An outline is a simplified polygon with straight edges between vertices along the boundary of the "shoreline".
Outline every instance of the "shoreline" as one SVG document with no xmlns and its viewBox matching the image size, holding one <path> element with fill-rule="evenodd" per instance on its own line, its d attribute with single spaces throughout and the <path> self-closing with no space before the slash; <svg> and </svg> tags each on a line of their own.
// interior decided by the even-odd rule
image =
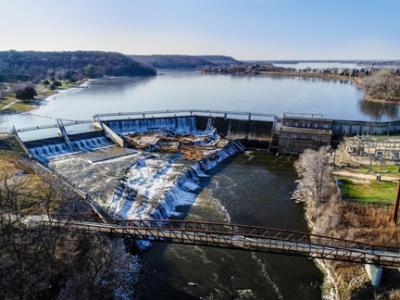
<svg viewBox="0 0 400 300">
<path fill-rule="evenodd" d="M 320 270 L 323 276 L 323 279 L 321 287 L 321 299 L 326 300 L 340 300 L 340 296 L 338 282 L 335 271 L 330 264 L 326 261 L 322 259 L 314 259 L 314 263 L 316 267 Z M 304 212 L 304 216 L 305 220 L 311 234 L 315 229 L 315 224 L 312 220 L 310 209 L 311 211 L 312 207 L 310 205 L 309 200 L 301 201 L 295 200 L 295 202 L 302 205 Z"/>
<path fill-rule="evenodd" d="M 0 115 L 15 115 L 19 114 L 28 113 L 35 110 L 41 106 L 44 102 L 57 95 L 64 92 L 67 92 L 74 89 L 87 88 L 89 83 L 91 79 L 85 79 L 80 81 L 73 85 L 68 85 L 65 87 L 61 87 L 54 90 L 47 88 L 39 92 L 37 96 L 28 103 L 24 103 L 23 100 L 17 99 L 13 100 L 12 104 L 5 108 L 0 109 Z M 15 104 L 20 104 L 25 105 L 29 107 L 28 109 L 14 110 L 8 110 L 9 106 L 10 107 Z M 38 90 L 41 87 L 40 84 L 36 84 L 34 88 Z"/>
<path fill-rule="evenodd" d="M 354 82 L 357 79 L 350 77 L 346 76 L 334 75 L 327 75 L 316 73 L 305 73 L 285 72 L 278 72 L 266 71 L 262 72 L 261 70 L 260 75 L 262 75 L 281 76 L 298 77 L 313 78 L 324 79 L 341 80 Z"/>
<path fill-rule="evenodd" d="M 206 74 L 224 75 L 243 76 L 256 76 L 265 75 L 276 76 L 299 77 L 311 78 L 326 79 L 352 81 L 356 81 L 356 78 L 353 78 L 348 76 L 332 75 L 316 73 L 300 73 L 294 72 L 276 71 L 260 71 L 256 73 L 247 73 L 241 72 L 237 73 L 221 72 L 214 72 L 210 71 L 210 72 L 199 70 L 201 73 Z"/>
<path fill-rule="evenodd" d="M 331 151 L 310 152 L 298 160 L 296 169 L 300 179 L 292 199 L 297 203 L 302 203 L 304 217 L 311 233 L 345 239 L 355 240 L 372 245 L 382 245 L 395 247 L 398 242 L 398 236 L 399 228 L 386 220 L 391 211 L 390 207 L 378 204 L 370 205 L 359 204 L 344 200 L 334 181 Z M 355 264 L 338 260 L 314 259 L 315 264 L 323 274 L 323 284 L 321 285 L 322 299 L 336 300 L 347 299 L 365 299 L 374 295 L 385 296 L 397 295 L 399 291 L 396 282 L 399 273 L 393 273 L 393 279 L 382 282 L 379 288 L 373 287 L 363 264 Z M 315 187 L 316 183 L 312 183 L 307 179 L 314 174 L 320 174 L 318 170 L 323 168 L 328 172 L 320 175 L 326 178 L 323 195 L 316 199 L 312 192 L 304 188 L 311 185 Z M 309 167 L 311 159 L 317 160 L 318 156 L 326 162 Z"/>
</svg>

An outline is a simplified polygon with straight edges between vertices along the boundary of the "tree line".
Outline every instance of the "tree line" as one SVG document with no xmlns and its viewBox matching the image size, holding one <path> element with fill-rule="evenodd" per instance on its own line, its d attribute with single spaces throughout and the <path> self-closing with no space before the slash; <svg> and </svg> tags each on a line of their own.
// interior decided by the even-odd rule
<svg viewBox="0 0 400 300">
<path fill-rule="evenodd" d="M 47 52 L 25 51 L 21 52 L 12 50 L 13 51 L 0 51 L 0 82 L 21 81 L 27 81 L 38 82 L 41 80 L 62 80 L 77 81 L 86 78 L 98 78 L 104 76 L 126 76 L 149 75 L 155 75 L 156 71 L 152 68 L 143 65 L 122 54 L 114 52 L 88 51 L 58 52 Z"/>
</svg>

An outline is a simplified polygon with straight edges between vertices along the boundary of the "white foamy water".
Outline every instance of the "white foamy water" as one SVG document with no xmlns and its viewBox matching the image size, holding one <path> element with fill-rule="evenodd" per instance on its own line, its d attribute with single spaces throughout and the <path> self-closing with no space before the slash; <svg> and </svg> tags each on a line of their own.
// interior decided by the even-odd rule
<svg viewBox="0 0 400 300">
<path fill-rule="evenodd" d="M 105 137 L 95 137 L 91 138 L 77 140 L 72 142 L 72 149 L 65 143 L 44 144 L 39 146 L 35 146 L 30 148 L 29 149 L 33 157 L 37 160 L 45 164 L 49 163 L 49 159 L 65 155 L 70 154 L 81 152 L 86 152 L 91 151 L 105 147 L 113 145 L 113 143 Z"/>
<path fill-rule="evenodd" d="M 129 169 L 125 177 L 115 190 L 112 196 L 106 201 L 105 205 L 111 215 L 126 219 L 161 218 L 180 215 L 175 209 L 180 206 L 191 205 L 196 199 L 199 188 L 199 178 L 206 176 L 206 172 L 212 169 L 221 162 L 238 152 L 242 150 L 238 143 L 230 143 L 226 147 L 216 150 L 208 156 L 200 161 L 193 164 L 184 163 L 181 159 L 180 155 L 174 155 L 168 159 L 162 158 L 156 155 L 150 157 L 138 159 Z"/>
</svg>

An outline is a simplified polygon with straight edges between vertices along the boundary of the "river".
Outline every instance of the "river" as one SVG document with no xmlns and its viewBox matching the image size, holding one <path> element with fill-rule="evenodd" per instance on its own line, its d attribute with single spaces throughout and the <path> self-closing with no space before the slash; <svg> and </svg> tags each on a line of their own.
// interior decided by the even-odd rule
<svg viewBox="0 0 400 300">
<path fill-rule="evenodd" d="M 142 274 L 136 289 L 138 299 L 299 299 L 320 299 L 322 275 L 315 265 L 305 258 L 217 249 L 178 245 L 156 244 L 142 253 Z M 220 222 L 229 221 L 235 223 L 284 228 L 302 231 L 307 230 L 301 205 L 294 203 L 290 198 L 290 193 L 294 190 L 296 177 L 293 167 L 293 158 L 283 156 L 277 157 L 261 151 L 247 151 L 218 167 L 211 178 L 203 183 L 204 187 L 194 205 L 190 207 L 186 219 L 191 220 L 204 220 Z"/>
<path fill-rule="evenodd" d="M 240 77 L 221 75 L 209 75 L 184 71 L 162 71 L 162 75 L 151 78 L 115 78 L 90 81 L 89 88 L 65 91 L 52 97 L 31 113 L 1 116 L 0 127 L 15 125 L 21 127 L 43 124 L 54 123 L 56 118 L 73 119 L 89 119 L 95 113 L 183 108 L 216 109 L 274 113 L 280 115 L 285 112 L 321 113 L 326 116 L 345 119 L 380 120 L 399 118 L 398 106 L 362 101 L 362 92 L 348 82 L 294 77 Z M 142 267 L 135 291 L 140 299 L 320 299 L 322 275 L 312 262 L 304 258 L 177 245 L 156 244 L 140 254 Z M 248 151 L 233 158 L 217 168 L 212 176 L 202 182 L 202 189 L 192 207 L 182 207 L 187 219 L 197 220 L 220 221 L 291 229 L 303 231 L 307 230 L 301 206 L 290 200 L 290 193 L 294 190 L 296 177 L 293 167 L 293 159 L 284 156 L 276 157 L 261 151 Z"/>
</svg>

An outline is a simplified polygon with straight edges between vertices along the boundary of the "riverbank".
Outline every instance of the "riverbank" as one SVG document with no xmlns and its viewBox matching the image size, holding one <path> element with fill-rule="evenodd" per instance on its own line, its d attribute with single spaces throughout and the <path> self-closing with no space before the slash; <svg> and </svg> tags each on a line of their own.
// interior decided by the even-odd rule
<svg viewBox="0 0 400 300">
<path fill-rule="evenodd" d="M 327 72 L 319 72 L 297 71 L 285 69 L 286 68 L 275 67 L 271 65 L 265 66 L 235 66 L 235 68 L 212 67 L 204 68 L 199 68 L 200 72 L 207 74 L 222 74 L 244 76 L 258 76 L 262 75 L 275 76 L 302 77 L 307 77 L 323 79 L 329 79 L 351 81 L 355 81 L 356 77 L 349 74 L 344 75 Z"/>
<path fill-rule="evenodd" d="M 371 204 L 366 205 L 359 202 L 343 200 L 341 194 L 337 189 L 332 173 L 333 169 L 331 153 L 326 149 L 321 149 L 318 151 L 308 150 L 300 156 L 296 166 L 300 179 L 293 198 L 299 202 L 303 202 L 305 209 L 305 217 L 312 233 L 371 244 L 387 246 L 397 246 L 400 242 L 400 228 L 388 220 L 391 212 L 391 206 Z M 323 289 L 323 298 L 335 300 L 350 299 L 372 299 L 378 296 L 384 299 L 390 299 L 399 295 L 400 290 L 396 282 L 400 277 L 399 272 L 390 270 L 390 276 L 385 276 L 380 288 L 372 287 L 363 265 L 357 265 L 348 263 L 323 260 L 318 260 L 317 264 L 325 275 Z"/>
<path fill-rule="evenodd" d="M 320 73 L 306 72 L 260 72 L 260 75 L 281 76 L 300 77 L 313 78 L 324 79 L 341 80 L 354 82 L 356 80 L 352 77 L 350 76 L 346 76 L 327 74 Z"/>
</svg>

